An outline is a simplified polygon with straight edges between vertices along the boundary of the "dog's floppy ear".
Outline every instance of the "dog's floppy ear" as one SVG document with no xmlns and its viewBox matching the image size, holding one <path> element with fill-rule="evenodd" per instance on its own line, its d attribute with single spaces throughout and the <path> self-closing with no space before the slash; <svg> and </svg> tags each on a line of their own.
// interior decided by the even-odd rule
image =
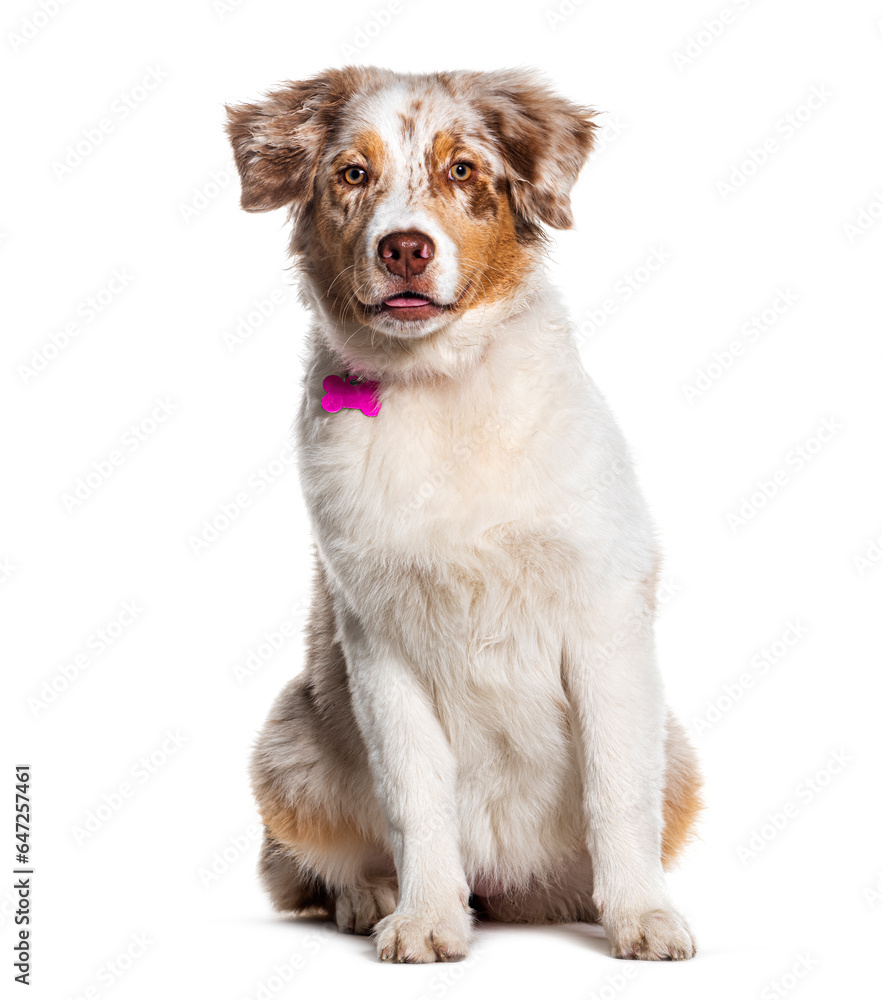
<svg viewBox="0 0 882 1000">
<path fill-rule="evenodd" d="M 269 94 L 260 102 L 227 107 L 227 129 L 241 181 L 241 207 L 250 212 L 267 211 L 287 205 L 303 206 L 311 199 L 315 173 L 321 154 L 337 112 L 348 94 L 344 71 L 330 71 L 305 81 L 291 82 Z"/>
<path fill-rule="evenodd" d="M 525 70 L 503 70 L 481 74 L 479 105 L 505 161 L 512 202 L 516 211 L 531 223 L 540 220 L 557 229 L 567 229 L 573 225 L 569 194 L 592 148 L 596 127 L 594 110 L 581 107 L 559 96 L 535 73 Z"/>
</svg>

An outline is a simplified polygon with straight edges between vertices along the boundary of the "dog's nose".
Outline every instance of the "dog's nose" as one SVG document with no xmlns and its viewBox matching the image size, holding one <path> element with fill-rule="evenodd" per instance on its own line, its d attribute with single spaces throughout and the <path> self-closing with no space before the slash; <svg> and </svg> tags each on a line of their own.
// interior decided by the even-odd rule
<svg viewBox="0 0 882 1000">
<path fill-rule="evenodd" d="M 397 232 L 385 236 L 379 243 L 378 254 L 382 262 L 391 273 L 407 280 L 411 277 L 423 273 L 429 261 L 433 258 L 435 251 L 434 243 L 428 236 L 419 232 Z"/>
</svg>

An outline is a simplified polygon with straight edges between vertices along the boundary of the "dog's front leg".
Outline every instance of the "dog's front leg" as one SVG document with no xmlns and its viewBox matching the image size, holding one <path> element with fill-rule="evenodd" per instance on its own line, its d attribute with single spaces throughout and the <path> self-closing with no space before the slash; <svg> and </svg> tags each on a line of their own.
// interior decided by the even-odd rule
<svg viewBox="0 0 882 1000">
<path fill-rule="evenodd" d="M 370 635 L 351 614 L 344 615 L 341 629 L 355 714 L 366 743 L 375 788 L 385 812 L 399 881 L 399 899 L 396 911 L 379 922 L 374 930 L 378 956 L 382 961 L 414 963 L 457 960 L 467 955 L 470 936 L 469 892 L 459 851 L 459 824 L 456 806 L 456 763 L 445 734 L 425 690 L 412 667 L 390 641 Z"/>
<path fill-rule="evenodd" d="M 665 707 L 656 665 L 651 612 L 640 589 L 630 590 L 586 612 L 585 620 L 566 637 L 563 661 L 564 678 L 575 712 L 584 765 L 584 789 L 589 848 L 594 872 L 594 899 L 615 957 L 645 959 L 688 959 L 696 953 L 691 933 L 683 918 L 672 907 L 665 884 L 661 856 L 663 822 L 664 748 Z"/>
</svg>

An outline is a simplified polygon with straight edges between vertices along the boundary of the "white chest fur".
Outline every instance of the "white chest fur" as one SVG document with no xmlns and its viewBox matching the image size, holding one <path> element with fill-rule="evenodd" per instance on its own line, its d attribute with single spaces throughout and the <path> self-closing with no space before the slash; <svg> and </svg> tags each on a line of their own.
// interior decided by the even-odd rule
<svg viewBox="0 0 882 1000">
<path fill-rule="evenodd" d="M 498 335 L 482 361 L 454 380 L 382 386 L 382 411 L 372 418 L 355 409 L 326 413 L 320 406 L 322 380 L 339 362 L 319 347 L 309 372 L 300 425 L 302 480 L 321 556 L 340 597 L 369 627 L 390 635 L 426 688 L 457 761 L 463 850 L 483 872 L 500 851 L 509 873 L 536 868 L 536 844 L 546 844 L 550 859 L 585 839 L 572 722 L 561 675 L 562 644 L 568 615 L 591 602 L 585 595 L 615 589 L 617 577 L 632 580 L 650 575 L 654 556 L 650 528 L 617 427 L 598 392 L 584 373 L 565 328 L 545 327 L 536 309 Z M 517 842 L 532 843 L 532 856 L 519 859 Z M 499 831 L 510 831 L 511 843 L 499 843 Z"/>
</svg>

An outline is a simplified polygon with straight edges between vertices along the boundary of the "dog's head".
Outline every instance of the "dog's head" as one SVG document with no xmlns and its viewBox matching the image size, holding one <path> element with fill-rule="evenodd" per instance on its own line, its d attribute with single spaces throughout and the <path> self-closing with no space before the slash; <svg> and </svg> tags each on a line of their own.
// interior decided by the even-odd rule
<svg viewBox="0 0 882 1000">
<path fill-rule="evenodd" d="M 228 129 L 242 183 L 242 207 L 251 212 L 289 206 L 294 224 L 292 247 L 319 306 L 349 345 L 358 354 L 359 331 L 370 335 L 370 341 L 414 342 L 435 336 L 478 308 L 511 301 L 533 268 L 543 239 L 541 223 L 561 229 L 572 226 L 569 193 L 593 143 L 593 113 L 557 96 L 529 71 L 467 72 L 409 75 L 353 66 L 286 85 L 261 102 L 228 108 Z"/>
</svg>

